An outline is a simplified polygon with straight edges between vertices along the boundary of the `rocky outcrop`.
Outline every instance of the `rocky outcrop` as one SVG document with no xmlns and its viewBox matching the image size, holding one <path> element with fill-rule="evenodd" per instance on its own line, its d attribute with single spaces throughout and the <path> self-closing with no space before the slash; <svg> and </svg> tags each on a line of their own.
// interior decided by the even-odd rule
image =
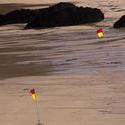
<svg viewBox="0 0 125 125">
<path fill-rule="evenodd" d="M 119 19 L 119 20 L 115 22 L 113 27 L 116 28 L 120 28 L 125 27 L 125 15 L 123 16 Z"/>
<path fill-rule="evenodd" d="M 27 29 L 32 28 L 46 28 L 60 26 L 62 26 L 77 25 L 82 24 L 91 23 L 100 21 L 104 19 L 104 15 L 100 10 L 96 8 L 82 7 L 78 7 L 70 3 L 62 3 L 62 2 L 55 5 L 45 9 L 41 11 L 34 16 L 31 21 L 27 24 L 25 28 Z"/>
<path fill-rule="evenodd" d="M 28 9 L 22 9 L 20 10 L 15 10 L 8 13 L 4 15 L 0 15 L 0 25 L 12 24 L 19 23 L 28 23 L 31 19 L 33 16 L 34 13 L 35 15 L 35 11 Z"/>
<path fill-rule="evenodd" d="M 4 22 L 2 21 L 4 17 L 3 15 L 0 15 L 0 24 L 1 24 Z"/>
<path fill-rule="evenodd" d="M 91 23 L 100 21 L 104 19 L 104 15 L 100 10 L 96 8 L 82 7 L 78 7 L 70 3 L 69 3 L 62 2 L 55 5 L 51 6 L 47 8 L 33 10 L 27 9 L 16 10 L 8 13 L 4 15 L 0 15 L 0 25 L 10 24 L 21 23 L 27 23 L 25 29 L 34 28 L 44 28 L 60 26 L 76 25 L 81 24 Z"/>
</svg>

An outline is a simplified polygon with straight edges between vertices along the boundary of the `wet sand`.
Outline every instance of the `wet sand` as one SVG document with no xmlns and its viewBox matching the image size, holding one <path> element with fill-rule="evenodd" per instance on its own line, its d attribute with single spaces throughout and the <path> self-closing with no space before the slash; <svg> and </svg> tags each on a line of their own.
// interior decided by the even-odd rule
<svg viewBox="0 0 125 125">
<path fill-rule="evenodd" d="M 120 0 L 108 1 L 104 0 L 99 3 L 98 0 L 81 1 L 72 1 L 79 6 L 84 6 L 97 7 L 103 10 L 105 14 L 105 20 L 101 22 L 92 24 L 66 27 L 59 27 L 37 30 L 22 30 L 25 24 L 18 24 L 8 25 L 0 27 L 0 100 L 0 125 L 36 125 L 37 123 L 33 100 L 29 92 L 29 89 L 36 88 L 38 96 L 40 117 L 41 122 L 45 125 L 125 125 L 125 50 L 125 29 L 117 30 L 112 28 L 113 23 L 125 12 L 124 4 L 124 0 Z M 46 0 L 48 1 L 40 0 L 36 1 L 30 0 L 24 1 L 16 0 L 0 0 L 0 13 L 5 13 L 11 10 L 23 8 L 34 8 L 45 7 L 54 3 L 59 2 L 59 0 Z M 98 28 L 103 28 L 104 34 L 104 38 L 100 39 L 97 36 L 96 32 Z"/>
</svg>

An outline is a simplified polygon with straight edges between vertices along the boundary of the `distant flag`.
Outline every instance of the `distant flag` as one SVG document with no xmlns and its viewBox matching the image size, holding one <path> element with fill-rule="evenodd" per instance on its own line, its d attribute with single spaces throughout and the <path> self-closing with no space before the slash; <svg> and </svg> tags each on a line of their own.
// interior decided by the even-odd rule
<svg viewBox="0 0 125 125">
<path fill-rule="evenodd" d="M 43 125 L 40 123 L 40 119 L 38 107 L 38 102 L 36 98 L 36 95 L 34 87 L 31 91 L 30 89 L 30 92 L 32 95 L 34 101 L 36 105 L 36 106 L 35 110 L 36 108 L 36 113 L 38 121 L 38 124 L 36 125 Z"/>
<path fill-rule="evenodd" d="M 29 91 L 31 92 L 34 102 L 36 99 L 35 89 L 33 89 Z"/>
<path fill-rule="evenodd" d="M 98 29 L 97 32 L 99 38 L 103 37 L 103 33 L 102 29 Z"/>
</svg>

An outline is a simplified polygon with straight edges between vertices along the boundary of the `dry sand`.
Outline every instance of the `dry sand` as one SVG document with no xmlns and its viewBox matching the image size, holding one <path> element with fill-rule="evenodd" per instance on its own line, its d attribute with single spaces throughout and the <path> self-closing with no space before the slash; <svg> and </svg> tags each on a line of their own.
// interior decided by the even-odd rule
<svg viewBox="0 0 125 125">
<path fill-rule="evenodd" d="M 35 125 L 37 122 L 35 111 L 35 106 L 31 96 L 29 90 L 35 87 L 37 91 L 37 95 L 39 103 L 40 121 L 46 125 L 124 125 L 125 123 L 125 74 L 106 74 L 100 70 L 100 74 L 94 75 L 75 75 L 61 76 L 53 76 L 39 77 L 41 76 L 33 77 L 29 77 L 15 78 L 3 80 L 0 81 L 0 121 L 2 125 Z"/>
</svg>

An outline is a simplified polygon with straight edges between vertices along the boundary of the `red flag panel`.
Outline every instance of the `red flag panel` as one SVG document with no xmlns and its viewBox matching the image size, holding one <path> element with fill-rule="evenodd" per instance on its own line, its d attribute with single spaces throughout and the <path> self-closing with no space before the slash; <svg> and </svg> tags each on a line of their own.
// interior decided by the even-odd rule
<svg viewBox="0 0 125 125">
<path fill-rule="evenodd" d="M 97 30 L 97 34 L 98 33 L 102 32 L 102 29 L 98 29 L 100 30 Z"/>
<path fill-rule="evenodd" d="M 34 94 L 35 94 L 35 89 L 30 90 L 31 93 Z"/>
</svg>

